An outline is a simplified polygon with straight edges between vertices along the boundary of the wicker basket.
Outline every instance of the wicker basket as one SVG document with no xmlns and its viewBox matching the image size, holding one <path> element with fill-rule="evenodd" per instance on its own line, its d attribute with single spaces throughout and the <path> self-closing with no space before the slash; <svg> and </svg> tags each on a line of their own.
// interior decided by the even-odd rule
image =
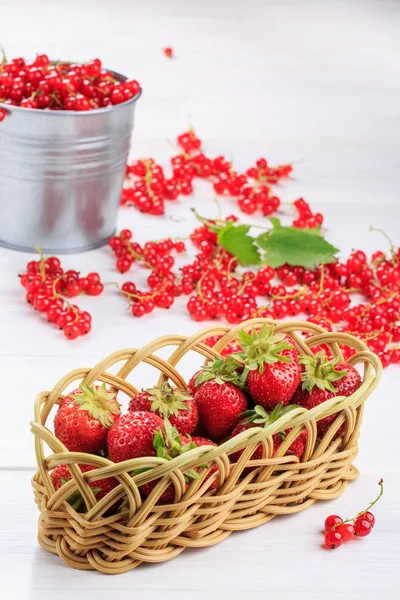
<svg viewBox="0 0 400 600">
<path fill-rule="evenodd" d="M 160 372 L 158 383 L 170 379 L 179 389 L 187 386 L 176 367 L 186 353 L 194 351 L 209 360 L 234 339 L 240 329 L 272 322 L 265 319 L 254 319 L 233 328 L 220 325 L 201 331 L 189 338 L 179 335 L 164 336 L 140 349 L 125 349 L 112 354 L 94 367 L 74 370 L 61 379 L 51 392 L 41 392 L 35 402 L 35 420 L 32 424 L 38 469 L 33 481 L 35 499 L 40 511 L 38 540 L 43 548 L 59 556 L 72 567 L 112 574 L 123 573 L 145 562 L 161 562 L 174 558 L 187 547 L 204 547 L 219 543 L 234 531 L 256 527 L 279 515 L 294 513 L 305 509 L 316 501 L 337 498 L 344 490 L 348 481 L 356 478 L 359 471 L 351 464 L 358 451 L 358 439 L 364 403 L 379 381 L 382 368 L 378 357 L 369 351 L 363 342 L 347 334 L 327 332 L 317 325 L 303 322 L 278 323 L 275 330 L 289 334 L 300 352 L 310 354 L 313 346 L 326 344 L 334 356 L 343 357 L 338 344 L 350 346 L 356 350 L 348 362 L 362 366 L 362 386 L 351 396 L 334 398 L 309 411 L 298 407 L 264 429 L 252 428 L 216 447 L 198 447 L 170 461 L 155 457 L 135 459 L 116 464 L 104 457 L 68 451 L 46 426 L 50 411 L 60 401 L 66 388 L 75 382 L 105 382 L 114 389 L 133 397 L 139 390 L 126 380 L 140 362 L 146 362 Z M 120 484 L 101 500 L 97 501 L 88 482 L 109 476 L 116 477 Z M 61 463 L 69 464 L 72 479 L 55 492 L 48 472 Z M 284 454 L 302 429 L 308 432 L 306 447 L 301 461 L 295 456 Z M 317 439 L 316 419 L 339 412 L 322 441 Z M 88 508 L 87 513 L 77 513 L 65 500 L 79 489 Z M 294 428 L 272 458 L 272 435 L 289 427 Z M 175 488 L 175 503 L 161 505 L 156 502 L 171 482 Z M 149 497 L 143 500 L 138 489 L 139 485 L 162 478 Z M 202 476 L 187 487 L 183 473 L 192 467 L 199 467 Z M 167 361 L 153 354 L 166 346 L 178 346 Z M 201 342 L 214 334 L 223 336 L 212 349 Z M 260 441 L 263 446 L 263 459 L 249 461 Z M 235 465 L 230 463 L 229 455 L 241 448 L 246 448 Z M 109 509 L 122 499 L 126 508 L 114 515 Z M 94 465 L 97 469 L 82 473 L 77 464 Z M 343 438 L 335 435 L 346 420 L 348 424 Z M 116 375 L 107 372 L 116 363 L 122 363 Z M 133 477 L 131 471 L 154 467 Z M 313 334 L 306 338 L 301 333 Z M 218 477 L 218 486 L 212 485 Z"/>
</svg>

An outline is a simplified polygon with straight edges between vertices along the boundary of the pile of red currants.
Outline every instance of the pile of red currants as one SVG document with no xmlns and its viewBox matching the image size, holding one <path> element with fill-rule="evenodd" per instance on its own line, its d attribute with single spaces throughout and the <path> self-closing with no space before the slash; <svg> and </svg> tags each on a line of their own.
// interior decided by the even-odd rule
<svg viewBox="0 0 400 600">
<path fill-rule="evenodd" d="M 120 81 L 115 74 L 102 68 L 102 62 L 96 58 L 87 63 L 51 62 L 48 56 L 40 53 L 33 62 L 28 62 L 21 58 L 16 58 L 0 64 L 0 104 L 18 106 L 29 109 L 37 109 L 59 111 L 89 111 L 123 103 L 135 97 L 140 92 L 140 84 L 135 80 Z M 0 109 L 0 122 L 7 116 L 7 107 L 3 105 Z"/>
</svg>

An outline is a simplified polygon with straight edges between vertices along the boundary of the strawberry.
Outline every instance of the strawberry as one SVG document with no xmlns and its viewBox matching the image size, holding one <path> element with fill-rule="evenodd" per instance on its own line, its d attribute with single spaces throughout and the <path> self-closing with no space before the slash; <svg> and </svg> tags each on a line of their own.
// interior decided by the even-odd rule
<svg viewBox="0 0 400 600">
<path fill-rule="evenodd" d="M 112 477 L 102 479 L 91 481 L 90 480 L 89 485 L 98 500 L 102 499 L 109 492 L 118 485 L 118 480 Z M 54 488 L 57 490 L 68 481 L 72 479 L 72 476 L 68 467 L 66 464 L 60 464 L 50 474 Z M 85 512 L 85 504 L 79 490 L 68 497 L 67 502 L 78 512 Z M 84 473 L 96 469 L 96 467 L 89 465 L 78 465 L 83 474 Z"/>
<path fill-rule="evenodd" d="M 248 402 L 245 395 L 238 386 L 242 386 L 238 370 L 241 366 L 231 359 L 219 359 L 207 364 L 198 375 L 195 383 L 196 389 L 194 397 L 198 408 L 200 425 L 208 436 L 217 441 L 225 438 L 229 435 L 240 419 L 240 414 L 248 408 Z"/>
<path fill-rule="evenodd" d="M 217 446 L 217 444 L 211 440 L 205 437 L 199 436 L 192 436 L 190 441 L 197 447 L 210 445 L 213 446 Z M 214 472 L 218 471 L 218 466 L 214 465 L 210 470 L 210 471 L 205 478 L 203 483 L 209 479 Z M 210 487 L 210 489 L 217 489 L 219 482 L 219 478 L 215 478 Z M 184 445 L 185 443 L 184 439 L 183 441 Z"/>
<path fill-rule="evenodd" d="M 280 402 L 271 413 L 267 413 L 263 407 L 259 405 L 255 406 L 254 409 L 247 411 L 242 415 L 242 419 L 235 428 L 231 434 L 231 438 L 246 430 L 255 427 L 267 427 L 288 412 L 298 407 L 296 405 L 284 406 Z M 303 430 L 293 442 L 286 452 L 286 455 L 294 454 L 300 459 L 304 452 L 307 435 L 307 431 Z M 284 432 L 280 432 L 273 434 L 273 456 L 275 454 L 288 434 L 291 432 L 292 428 L 288 428 Z M 261 442 L 255 449 L 250 459 L 257 460 L 262 458 L 263 448 Z M 238 461 L 243 452 L 243 448 L 231 455 L 231 459 L 234 463 Z"/>
<path fill-rule="evenodd" d="M 156 452 L 153 445 L 153 440 L 155 432 L 164 429 L 164 423 L 162 419 L 154 413 L 145 411 L 124 414 L 110 429 L 107 437 L 109 458 L 115 462 L 120 462 L 138 457 L 155 456 Z"/>
<path fill-rule="evenodd" d="M 289 448 L 284 455 L 296 455 L 299 459 L 303 456 L 307 439 L 307 431 L 303 430 L 299 435 L 292 443 Z M 289 428 L 284 431 L 273 435 L 273 455 L 275 455 L 281 445 L 288 435 L 292 430 L 292 428 Z"/>
<path fill-rule="evenodd" d="M 82 384 L 77 390 L 62 399 L 54 420 L 54 429 L 56 437 L 65 445 L 67 450 L 97 454 L 106 448 L 108 430 L 120 417 L 120 405 L 117 400 L 115 393 L 107 391 L 104 383 L 100 386 L 90 386 Z"/>
<path fill-rule="evenodd" d="M 190 441 L 194 443 L 196 447 L 209 445 L 216 446 L 217 446 L 217 444 L 211 440 L 205 437 L 201 436 L 191 436 Z M 184 439 L 183 441 L 184 445 L 186 442 Z"/>
<path fill-rule="evenodd" d="M 337 358 L 330 360 L 322 353 L 318 353 L 314 356 L 303 356 L 298 359 L 302 365 L 302 373 L 301 377 L 302 383 L 297 390 L 292 401 L 307 409 L 311 409 L 325 401 L 336 396 L 343 396 L 347 397 L 354 393 L 361 385 L 361 377 L 355 368 L 351 365 L 345 362 L 338 362 Z M 317 422 L 317 428 L 319 436 L 324 436 L 337 415 L 336 413 L 321 419 Z M 345 422 L 335 436 L 338 437 L 345 432 L 346 427 Z"/>
<path fill-rule="evenodd" d="M 175 389 L 168 382 L 160 384 L 160 387 L 154 387 L 141 392 L 131 399 L 128 410 L 132 412 L 139 411 L 150 411 L 155 413 L 164 419 L 168 419 L 172 425 L 176 427 L 179 433 L 186 434 L 192 433 L 196 426 L 198 421 L 198 413 L 197 406 L 195 402 L 188 392 Z"/>
<path fill-rule="evenodd" d="M 190 437 L 180 436 L 178 430 L 170 424 L 168 420 L 165 420 L 163 429 L 154 433 L 153 445 L 155 452 L 158 457 L 170 460 L 196 447 Z M 174 501 L 175 495 L 175 486 L 171 483 L 162 494 L 158 500 L 162 503 L 170 503 Z M 157 479 L 142 485 L 140 489 L 145 497 L 149 496 L 161 479 Z M 184 473 L 185 480 L 188 488 L 190 480 L 199 478 L 198 474 L 193 468 Z"/>
<path fill-rule="evenodd" d="M 201 369 L 197 371 L 190 379 L 187 386 L 190 394 L 193 396 L 194 396 L 196 389 L 196 380 L 202 371 Z"/>
<path fill-rule="evenodd" d="M 243 363 L 244 369 L 241 378 L 243 380 L 247 379 L 248 390 L 254 402 L 269 410 L 273 410 L 276 405 L 280 403 L 287 405 L 290 401 L 300 381 L 301 372 L 297 352 L 290 338 L 280 333 L 275 334 L 273 325 L 264 324 L 258 333 L 254 328 L 250 334 L 243 330 L 238 333 L 238 341 L 243 351 L 230 355 L 237 361 Z"/>
</svg>

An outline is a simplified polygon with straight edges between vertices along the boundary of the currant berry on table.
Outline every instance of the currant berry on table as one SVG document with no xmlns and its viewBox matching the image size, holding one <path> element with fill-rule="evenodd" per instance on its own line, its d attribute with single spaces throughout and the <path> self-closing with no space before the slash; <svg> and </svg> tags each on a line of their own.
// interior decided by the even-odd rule
<svg viewBox="0 0 400 600">
<path fill-rule="evenodd" d="M 166 176 L 164 170 L 153 158 L 141 159 L 127 166 L 125 182 L 121 197 L 121 206 L 134 206 L 142 212 L 154 215 L 163 215 L 165 211 L 165 201 L 175 201 L 181 196 L 187 196 L 193 194 L 193 182 L 195 177 L 206 179 L 212 183 L 214 191 L 219 195 L 236 197 L 239 208 L 246 214 L 253 214 L 258 210 L 265 216 L 270 216 L 277 211 L 281 203 L 279 197 L 273 193 L 271 186 L 288 177 L 292 170 L 292 165 L 269 167 L 265 159 L 258 159 L 256 167 L 249 169 L 246 174 L 233 171 L 232 163 L 222 156 L 212 158 L 207 156 L 202 149 L 202 141 L 196 134 L 193 127 L 177 136 L 176 143 L 181 152 L 171 158 L 172 176 Z M 251 178 L 256 179 L 251 183 Z"/>
<path fill-rule="evenodd" d="M 165 47 L 163 51 L 165 56 L 168 58 L 173 58 L 174 56 L 174 51 L 172 47 Z"/>
<path fill-rule="evenodd" d="M 371 502 L 366 510 L 362 511 L 352 518 L 343 520 L 342 518 L 336 515 L 329 515 L 325 521 L 325 546 L 329 549 L 335 549 L 340 546 L 344 542 L 350 541 L 356 537 L 365 537 L 370 534 L 375 523 L 375 516 L 369 511 L 379 500 L 383 493 L 383 480 L 381 479 L 378 484 L 380 488 L 379 494 L 375 500 Z"/>
<path fill-rule="evenodd" d="M 185 251 L 185 243 L 181 241 L 164 240 L 156 242 L 147 242 L 143 247 L 135 241 L 130 230 L 125 230 L 108 241 L 116 257 L 116 267 L 123 274 L 136 264 L 151 271 L 148 278 L 149 290 L 133 295 L 130 301 L 140 304 L 146 301 L 146 311 L 139 306 L 132 307 L 131 312 L 135 316 L 143 316 L 157 307 L 171 307 L 171 299 L 161 295 L 160 290 L 176 297 L 192 294 L 187 303 L 187 310 L 194 320 L 224 319 L 234 325 L 248 318 L 259 316 L 277 319 L 304 315 L 307 320 L 320 325 L 329 330 L 337 329 L 358 336 L 380 357 L 384 366 L 400 362 L 400 347 L 395 345 L 400 341 L 400 287 L 396 276 L 400 269 L 400 252 L 395 247 L 389 256 L 382 252 L 373 254 L 369 263 L 363 250 L 354 250 L 346 260 L 311 269 L 286 264 L 276 269 L 266 265 L 254 271 L 239 270 L 237 259 L 219 245 L 217 235 L 213 229 L 216 221 L 210 220 L 193 230 L 189 238 L 197 253 L 195 258 L 177 270 L 173 254 Z M 348 359 L 352 352 L 351 348 L 343 347 L 344 358 Z M 354 293 L 365 298 L 364 302 L 354 302 Z M 238 218 L 231 214 L 225 222 L 235 222 Z M 155 290 L 160 294 L 159 300 L 152 296 Z M 326 346 L 315 350 L 327 353 Z"/>
<path fill-rule="evenodd" d="M 93 271 L 83 278 L 77 270 L 64 270 L 58 257 L 52 256 L 45 258 L 41 252 L 39 260 L 30 260 L 26 266 L 26 272 L 19 276 L 21 284 L 26 290 L 26 300 L 37 312 L 46 314 L 48 322 L 57 326 L 63 331 L 65 337 L 70 340 L 75 339 L 90 332 L 92 317 L 87 311 L 83 311 L 76 305 L 71 303 L 66 299 L 85 294 L 95 297 L 103 292 L 104 286 L 98 273 Z"/>
</svg>

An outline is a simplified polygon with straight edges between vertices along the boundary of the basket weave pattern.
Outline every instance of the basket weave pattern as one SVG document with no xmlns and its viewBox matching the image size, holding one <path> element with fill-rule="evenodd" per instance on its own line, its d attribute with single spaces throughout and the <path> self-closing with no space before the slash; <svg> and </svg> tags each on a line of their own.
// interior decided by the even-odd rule
<svg viewBox="0 0 400 600">
<path fill-rule="evenodd" d="M 176 368 L 185 353 L 195 351 L 208 361 L 216 356 L 242 329 L 273 322 L 266 319 L 254 319 L 234 328 L 218 325 L 187 338 L 180 335 L 164 336 L 138 350 L 126 349 L 112 354 L 94 367 L 74 370 L 61 379 L 51 392 L 40 392 L 35 403 L 35 419 L 31 426 L 35 439 L 35 448 L 38 470 L 32 481 L 35 499 L 40 511 L 38 540 L 42 547 L 59 556 L 72 567 L 112 574 L 125 572 L 144 562 L 162 562 L 175 557 L 187 547 L 204 547 L 219 543 L 234 531 L 257 527 L 278 515 L 294 513 L 305 509 L 316 501 L 338 497 L 349 482 L 359 475 L 352 463 L 358 452 L 358 440 L 364 402 L 378 383 L 382 368 L 378 357 L 370 352 L 363 342 L 347 334 L 327 332 L 312 323 L 292 322 L 276 324 L 276 331 L 287 333 L 302 354 L 312 354 L 311 348 L 325 343 L 333 355 L 343 359 L 338 343 L 348 345 L 357 351 L 347 362 L 362 366 L 362 386 L 351 396 L 333 398 L 309 411 L 298 407 L 264 429 L 252 428 L 216 447 L 198 447 L 170 461 L 155 457 L 134 459 L 117 464 L 104 457 L 68 451 L 46 426 L 50 412 L 63 396 L 65 389 L 72 384 L 104 382 L 114 391 L 120 391 L 132 397 L 140 390 L 126 380 L 138 364 L 145 361 L 159 371 L 158 384 L 169 379 L 179 388 L 186 389 L 186 383 Z M 104 477 L 116 477 L 119 485 L 100 501 L 96 499 L 88 482 Z M 69 466 L 73 478 L 55 492 L 49 471 L 63 463 Z M 305 451 L 301 461 L 294 455 L 283 456 L 303 429 L 308 433 Z M 88 509 L 86 513 L 77 513 L 65 500 L 78 489 L 81 493 Z M 317 440 L 316 420 L 338 412 L 323 440 Z M 272 435 L 289 427 L 293 428 L 273 457 Z M 174 504 L 156 503 L 171 482 L 175 490 Z M 138 487 L 155 479 L 160 480 L 148 498 L 142 500 Z M 187 486 L 183 472 L 198 466 L 202 477 Z M 165 346 L 177 346 L 167 361 L 154 354 Z M 213 335 L 223 336 L 212 349 L 201 342 Z M 261 441 L 264 455 L 260 460 L 251 460 L 254 450 Z M 124 499 L 124 509 L 114 515 L 109 509 Z M 236 464 L 229 461 L 229 455 L 245 448 Z M 82 474 L 78 464 L 94 465 L 96 469 Z M 347 426 L 343 437 L 334 436 L 346 420 Z M 107 371 L 118 362 L 121 366 L 116 376 Z M 131 476 L 132 471 L 149 467 L 153 469 Z M 305 332 L 312 335 L 306 339 L 301 334 Z M 217 490 L 213 484 L 217 478 Z"/>
</svg>

